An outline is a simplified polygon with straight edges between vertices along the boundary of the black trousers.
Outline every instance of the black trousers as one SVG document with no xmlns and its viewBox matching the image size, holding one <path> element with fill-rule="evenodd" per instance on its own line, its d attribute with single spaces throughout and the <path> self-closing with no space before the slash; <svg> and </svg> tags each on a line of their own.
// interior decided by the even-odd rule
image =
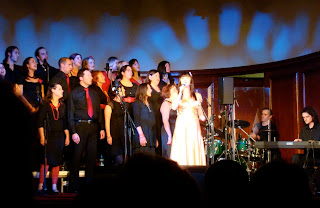
<svg viewBox="0 0 320 208">
<path fill-rule="evenodd" d="M 96 165 L 97 151 L 97 137 L 99 133 L 97 124 L 81 123 L 76 123 L 76 131 L 80 138 L 79 144 L 74 144 L 74 150 L 71 168 L 70 177 L 70 186 L 73 191 L 78 191 L 79 187 L 79 170 L 81 161 L 83 157 L 83 155 L 86 160 L 85 168 L 85 176 L 88 184 L 93 178 L 94 170 Z"/>
</svg>

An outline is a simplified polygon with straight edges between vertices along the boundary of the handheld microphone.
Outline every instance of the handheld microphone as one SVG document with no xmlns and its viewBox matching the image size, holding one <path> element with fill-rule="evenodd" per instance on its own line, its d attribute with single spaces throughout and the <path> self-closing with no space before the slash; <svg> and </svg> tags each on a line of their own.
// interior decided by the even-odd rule
<svg viewBox="0 0 320 208">
<path fill-rule="evenodd" d="M 104 69 L 108 72 L 110 69 L 109 63 L 106 63 L 106 67 Z"/>
</svg>

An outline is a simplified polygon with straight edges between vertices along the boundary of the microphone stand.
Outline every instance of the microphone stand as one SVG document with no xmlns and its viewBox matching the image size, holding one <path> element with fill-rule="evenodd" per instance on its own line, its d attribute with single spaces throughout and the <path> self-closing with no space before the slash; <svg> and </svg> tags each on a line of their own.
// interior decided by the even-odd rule
<svg viewBox="0 0 320 208">
<path fill-rule="evenodd" d="M 128 161 L 127 160 L 128 153 L 128 149 L 129 147 L 129 156 L 133 155 L 132 154 L 132 150 L 131 145 L 132 144 L 131 139 L 131 133 L 129 133 L 128 126 L 129 123 L 129 128 L 134 136 L 135 134 L 134 129 L 136 129 L 136 127 L 128 111 L 128 109 L 124 101 L 123 100 L 123 96 L 119 93 L 121 89 L 121 88 L 118 87 L 116 90 L 116 94 L 118 95 L 120 99 L 120 103 L 122 104 L 124 113 L 124 135 L 125 145 L 124 158 L 124 162 Z M 129 142 L 129 146 L 128 147 L 128 142 Z"/>
<path fill-rule="evenodd" d="M 45 192 L 47 192 L 46 178 L 47 170 L 46 172 L 47 162 L 47 141 L 48 133 L 50 130 L 49 120 L 48 111 L 46 114 L 46 119 L 44 121 L 44 138 L 45 136 L 44 143 L 44 171 L 43 169 L 44 173 L 44 177 L 43 190 Z"/>
</svg>

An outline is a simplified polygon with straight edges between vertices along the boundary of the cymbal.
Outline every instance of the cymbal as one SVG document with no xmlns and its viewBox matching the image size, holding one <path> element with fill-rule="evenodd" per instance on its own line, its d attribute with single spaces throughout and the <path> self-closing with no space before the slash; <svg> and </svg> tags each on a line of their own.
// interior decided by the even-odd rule
<svg viewBox="0 0 320 208">
<path fill-rule="evenodd" d="M 242 128 L 246 128 L 250 126 L 250 123 L 247 121 L 236 119 L 238 120 L 234 120 L 234 124 L 235 126 L 233 127 L 237 128 L 241 127 Z M 232 126 L 232 122 L 231 124 L 232 121 L 229 121 L 228 124 L 230 126 Z"/>
</svg>

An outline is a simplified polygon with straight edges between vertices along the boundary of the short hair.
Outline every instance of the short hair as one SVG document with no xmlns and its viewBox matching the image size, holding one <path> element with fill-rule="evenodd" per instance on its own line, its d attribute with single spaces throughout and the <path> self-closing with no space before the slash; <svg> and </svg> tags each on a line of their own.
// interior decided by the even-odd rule
<svg viewBox="0 0 320 208">
<path fill-rule="evenodd" d="M 63 57 L 59 59 L 59 60 L 58 62 L 59 68 L 62 63 L 65 64 L 68 59 L 70 60 L 70 59 L 66 57 Z"/>
<path fill-rule="evenodd" d="M 83 68 L 79 70 L 77 76 L 79 78 L 84 76 L 84 72 L 87 71 L 91 72 L 90 71 L 90 70 L 86 68 Z"/>
<path fill-rule="evenodd" d="M 274 115 L 273 114 L 273 111 L 269 108 L 265 108 L 261 111 L 265 110 L 269 110 L 270 116 Z"/>
<path fill-rule="evenodd" d="M 39 59 L 37 58 L 39 55 L 39 51 L 42 49 L 46 49 L 42 46 L 40 47 L 38 47 L 35 51 L 35 57 L 38 63 L 39 63 Z"/>
<path fill-rule="evenodd" d="M 108 58 L 107 63 L 109 63 L 109 65 L 113 65 L 116 60 L 118 60 L 118 58 L 113 56 L 112 56 Z"/>
<path fill-rule="evenodd" d="M 81 54 L 78 53 L 74 53 L 70 55 L 69 58 L 71 60 L 75 59 L 76 56 L 80 55 L 81 59 L 82 59 L 82 58 Z"/>
<path fill-rule="evenodd" d="M 319 118 L 318 114 L 315 109 L 309 106 L 305 107 L 302 111 L 301 114 L 302 116 L 302 113 L 308 113 L 311 117 L 312 115 L 313 120 L 312 121 L 317 124 L 318 122 L 319 124 Z"/>
</svg>

